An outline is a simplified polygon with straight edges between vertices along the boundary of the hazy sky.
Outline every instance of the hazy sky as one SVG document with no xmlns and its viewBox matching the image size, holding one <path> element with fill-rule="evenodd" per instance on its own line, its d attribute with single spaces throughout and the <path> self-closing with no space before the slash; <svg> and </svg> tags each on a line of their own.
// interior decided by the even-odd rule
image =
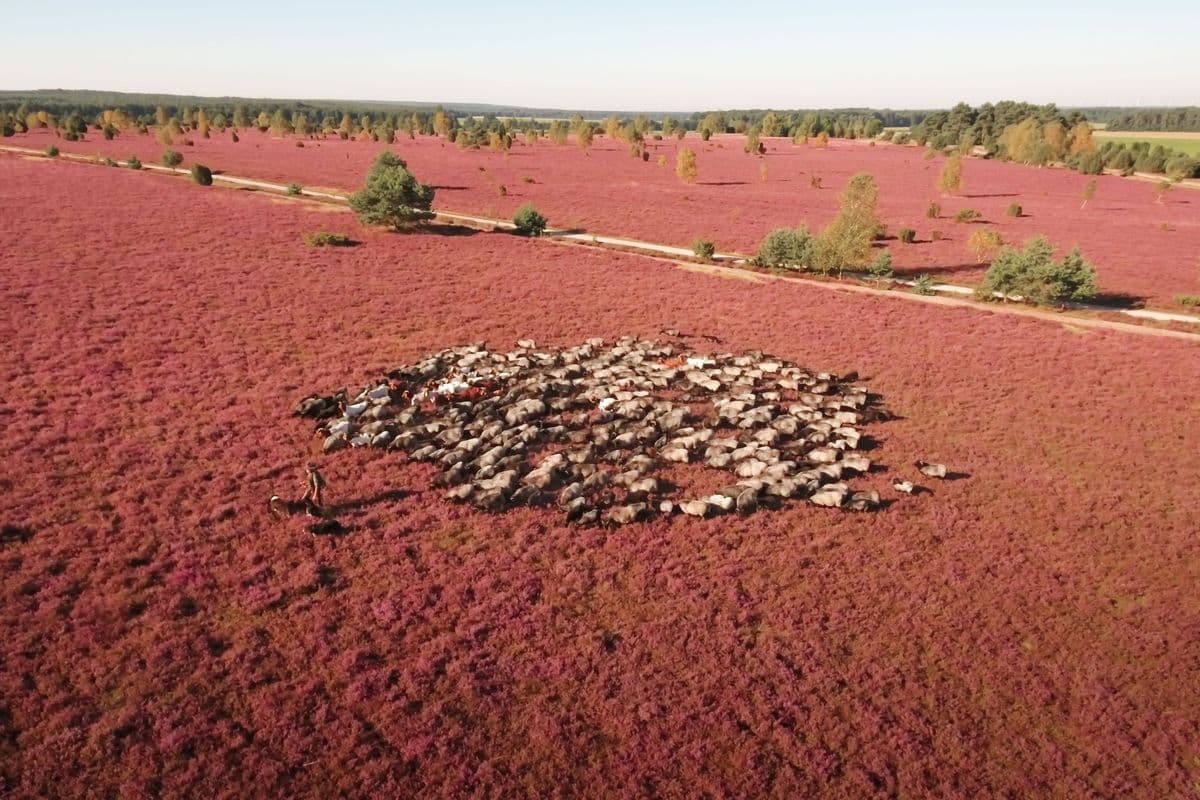
<svg viewBox="0 0 1200 800">
<path fill-rule="evenodd" d="M 701 1 L 682 4 L 593 0 L 570 2 L 424 0 L 420 2 L 207 0 L 198 3 L 61 0 L 0 0 L 5 36 L 0 51 L 0 89 L 79 88 L 238 96 L 479 102 L 594 109 L 698 110 L 708 108 L 858 106 L 924 108 L 1009 99 L 1076 105 L 1200 105 L 1200 0 L 1160 0 L 1142 11 L 1136 3 L 1095 0 L 1085 3 L 1016 0 L 986 3 L 905 0 L 804 3 Z"/>
</svg>

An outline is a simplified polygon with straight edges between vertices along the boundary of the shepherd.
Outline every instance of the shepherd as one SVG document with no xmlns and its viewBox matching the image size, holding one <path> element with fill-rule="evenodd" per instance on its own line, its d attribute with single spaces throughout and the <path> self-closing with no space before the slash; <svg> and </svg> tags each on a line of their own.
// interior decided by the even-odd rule
<svg viewBox="0 0 1200 800">
<path fill-rule="evenodd" d="M 305 490 L 300 501 L 308 504 L 307 511 L 312 516 L 318 516 L 321 510 L 322 502 L 322 492 L 326 485 L 326 481 L 314 463 L 307 463 L 305 470 Z"/>
</svg>

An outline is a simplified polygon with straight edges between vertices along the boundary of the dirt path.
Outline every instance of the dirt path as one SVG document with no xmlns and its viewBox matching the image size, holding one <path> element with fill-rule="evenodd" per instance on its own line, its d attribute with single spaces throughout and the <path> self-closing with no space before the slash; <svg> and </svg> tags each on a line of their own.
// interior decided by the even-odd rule
<svg viewBox="0 0 1200 800">
<path fill-rule="evenodd" d="M 1070 311 L 1122 315 L 1149 321 L 1200 325 L 1200 317 L 1145 309 L 1117 309 L 1082 303 L 1071 304 L 1069 311 L 1046 311 L 1023 305 L 985 304 L 970 299 L 974 294 L 973 288 L 950 284 L 935 284 L 932 288 L 936 294 L 925 296 L 903 291 L 895 291 L 893 287 L 915 285 L 913 280 L 893 278 L 888 289 L 843 281 L 823 280 L 765 273 L 753 273 L 767 280 L 790 281 L 831 290 L 877 295 L 947 306 L 968 307 L 992 313 L 1012 314 L 1087 329 L 1100 329 L 1200 342 L 1200 333 L 1171 330 L 1076 315 Z M 693 258 L 690 249 L 631 239 L 567 230 L 548 228 L 543 235 L 550 240 L 579 246 L 602 247 L 654 257 L 684 268 L 695 267 L 695 261 L 686 265 L 675 263 L 674 258 Z M 436 218 L 442 221 L 501 230 L 512 230 L 516 227 L 510 221 L 435 209 Z M 746 274 L 743 268 L 723 264 L 741 265 L 749 261 L 747 256 L 734 253 L 716 253 L 713 258 L 714 263 L 704 265 L 710 274 L 738 273 L 728 277 L 740 277 Z M 227 184 L 287 195 L 287 185 L 213 172 L 213 179 Z M 299 197 L 341 204 L 348 203 L 348 195 L 302 188 Z M 189 170 L 144 163 L 143 170 L 189 176 Z M 13 146 L 0 146 L 0 151 L 26 156 L 46 157 L 41 151 Z M 61 152 L 59 158 L 91 164 L 103 163 L 99 157 Z M 850 273 L 852 279 L 864 277 Z"/>
</svg>

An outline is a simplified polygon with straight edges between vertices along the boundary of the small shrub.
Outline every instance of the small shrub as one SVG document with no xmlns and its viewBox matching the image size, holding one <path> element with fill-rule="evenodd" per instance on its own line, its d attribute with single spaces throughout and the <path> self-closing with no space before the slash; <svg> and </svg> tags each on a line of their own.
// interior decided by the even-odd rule
<svg viewBox="0 0 1200 800">
<path fill-rule="evenodd" d="M 142 163 L 136 155 L 131 155 L 126 162 L 127 167 L 134 170 L 142 170 Z"/>
<path fill-rule="evenodd" d="M 50 145 L 45 148 L 44 152 L 47 157 L 51 158 L 55 158 L 59 156 L 60 152 L 58 148 L 54 145 Z"/>
<path fill-rule="evenodd" d="M 935 282 L 931 276 L 922 274 L 914 280 L 913 292 L 919 295 L 929 296 L 935 294 Z"/>
<path fill-rule="evenodd" d="M 817 244 L 816 240 L 804 226 L 796 229 L 782 228 L 771 231 L 760 246 L 755 261 L 759 266 L 770 267 L 785 267 L 795 269 L 807 269 L 815 264 Z"/>
<path fill-rule="evenodd" d="M 232 130 L 231 135 L 231 139 L 232 143 L 238 143 L 240 140 L 237 132 Z"/>
<path fill-rule="evenodd" d="M 935 151 L 931 147 L 924 152 L 923 156 L 923 160 L 933 160 L 936 155 Z"/>
<path fill-rule="evenodd" d="M 931 233 L 931 241 L 936 242 L 942 240 L 944 235 L 942 231 L 938 230 L 933 230 Z"/>
<path fill-rule="evenodd" d="M 183 159 L 182 155 L 172 149 L 168 148 L 163 151 L 161 160 L 164 166 L 171 168 L 177 167 L 182 163 Z"/>
<path fill-rule="evenodd" d="M 1007 216 L 1014 218 L 1020 218 L 1023 214 L 1023 209 L 1021 205 L 1016 203 L 1012 203 L 1007 207 L 1006 212 Z"/>
<path fill-rule="evenodd" d="M 299 148 L 304 148 L 305 146 L 304 142 L 300 140 L 296 140 L 295 142 L 295 146 Z"/>
<path fill-rule="evenodd" d="M 74 142 L 79 141 L 81 137 L 79 133 L 73 130 L 68 130 L 63 133 L 63 138 L 67 141 Z"/>
<path fill-rule="evenodd" d="M 908 244 L 914 242 L 916 237 L 916 233 L 914 229 L 908 228 L 903 228 L 898 231 L 898 236 L 901 242 Z"/>
<path fill-rule="evenodd" d="M 299 196 L 302 192 L 302 188 L 300 184 L 292 182 L 288 185 L 285 193 L 289 196 Z"/>
<path fill-rule="evenodd" d="M 710 240 L 697 239 L 692 246 L 693 252 L 696 257 L 706 260 L 711 260 L 715 254 L 715 244 Z"/>
<path fill-rule="evenodd" d="M 106 156 L 103 160 L 103 165 L 110 167 L 117 167 L 118 163 L 114 160 Z"/>
<path fill-rule="evenodd" d="M 183 145 L 189 147 L 194 146 L 194 144 L 193 140 L 189 139 L 184 139 L 183 141 Z"/>
<path fill-rule="evenodd" d="M 547 219 L 537 211 L 533 205 L 526 203 L 519 208 L 514 215 L 513 220 L 517 232 L 523 235 L 534 237 L 539 236 L 543 233 L 547 225 Z"/>
<path fill-rule="evenodd" d="M 953 218 L 956 223 L 968 223 L 982 218 L 981 213 L 974 209 L 968 208 L 958 210 Z"/>
<path fill-rule="evenodd" d="M 201 164 L 193 164 L 190 169 L 191 177 L 194 183 L 203 186 L 210 186 L 213 182 L 213 175 L 211 169 Z"/>
<path fill-rule="evenodd" d="M 879 279 L 891 277 L 893 273 L 893 263 L 890 251 L 886 248 L 881 250 L 876 258 L 868 268 L 868 273 L 874 278 Z"/>
<path fill-rule="evenodd" d="M 113 140 L 117 132 L 115 127 L 110 124 L 106 124 L 102 129 L 102 133 L 105 140 Z"/>
<path fill-rule="evenodd" d="M 821 177 L 817 176 L 812 176 L 810 179 L 810 188 L 817 189 L 822 189 L 822 181 Z"/>
<path fill-rule="evenodd" d="M 1200 296 L 1194 295 L 1178 295 L 1175 299 L 1178 304 L 1189 308 L 1200 307 Z"/>
<path fill-rule="evenodd" d="M 535 179 L 530 176 L 523 176 L 521 180 L 524 183 L 528 184 L 532 184 L 536 183 Z"/>
<path fill-rule="evenodd" d="M 933 219 L 940 218 L 942 209 L 939 203 L 935 202 L 930 202 L 927 206 L 925 213 L 926 218 Z"/>
<path fill-rule="evenodd" d="M 507 196 L 508 192 L 506 186 L 503 184 L 499 184 L 497 187 L 497 194 L 500 196 Z"/>
<path fill-rule="evenodd" d="M 350 237 L 345 234 L 321 231 L 312 233 L 307 233 L 303 235 L 303 239 L 309 246 L 316 247 L 323 247 L 327 246 L 340 247 L 347 247 L 356 244 Z"/>
</svg>

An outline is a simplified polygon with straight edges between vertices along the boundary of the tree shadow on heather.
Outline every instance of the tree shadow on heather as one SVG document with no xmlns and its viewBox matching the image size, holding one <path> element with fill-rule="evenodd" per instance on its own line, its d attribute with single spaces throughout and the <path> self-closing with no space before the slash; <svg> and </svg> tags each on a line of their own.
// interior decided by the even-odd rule
<svg viewBox="0 0 1200 800">
<path fill-rule="evenodd" d="M 1116 309 L 1140 309 L 1145 307 L 1146 297 L 1120 292 L 1099 292 L 1090 302 L 1095 305 Z"/>
<path fill-rule="evenodd" d="M 951 275 L 973 271 L 982 272 L 986 270 L 986 264 L 981 264 L 977 262 L 965 263 L 939 266 L 917 267 L 905 267 L 896 270 L 897 275 L 907 276 L 924 274 L 932 276 Z"/>
<path fill-rule="evenodd" d="M 478 229 L 467 226 L 454 224 L 437 224 L 427 226 L 425 230 L 434 235 L 446 237 L 466 237 L 473 236 L 482 232 Z"/>
</svg>

